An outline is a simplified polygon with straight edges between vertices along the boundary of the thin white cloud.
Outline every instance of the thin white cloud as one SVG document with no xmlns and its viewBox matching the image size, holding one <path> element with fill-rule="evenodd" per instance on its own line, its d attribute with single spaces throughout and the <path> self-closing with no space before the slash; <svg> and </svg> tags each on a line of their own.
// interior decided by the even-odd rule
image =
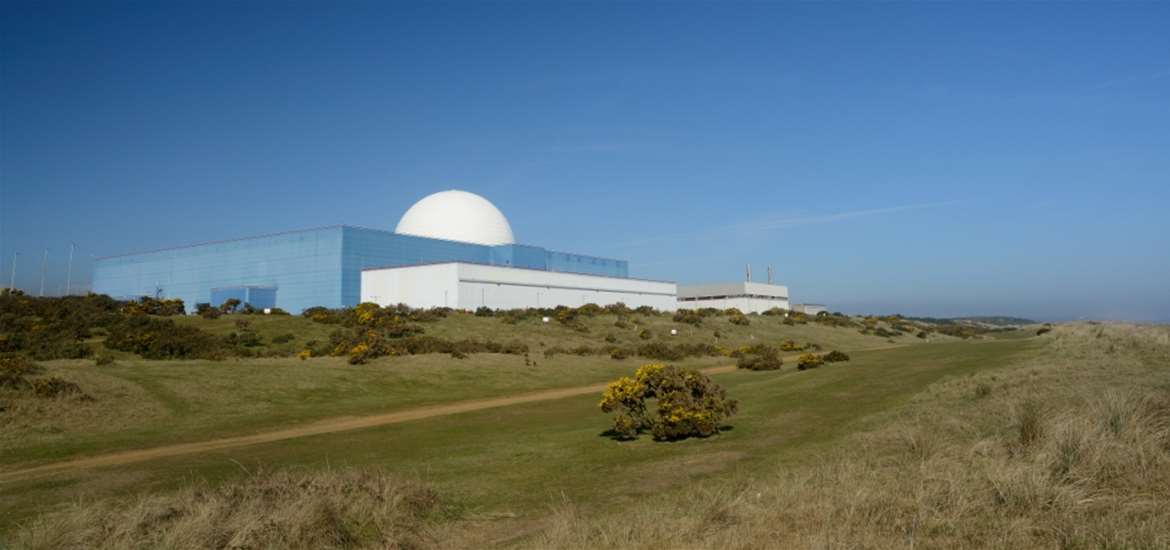
<svg viewBox="0 0 1170 550">
<path fill-rule="evenodd" d="M 889 207 L 855 210 L 815 215 L 767 217 L 739 224 L 713 227 L 703 231 L 657 236 L 615 243 L 610 246 L 632 248 L 685 240 L 691 241 L 705 239 L 716 239 L 735 235 L 756 234 L 779 229 L 786 229 L 800 226 L 838 222 L 861 217 L 881 215 L 908 211 L 930 209 L 958 204 L 962 201 L 945 201 L 939 202 L 902 205 Z"/>
</svg>

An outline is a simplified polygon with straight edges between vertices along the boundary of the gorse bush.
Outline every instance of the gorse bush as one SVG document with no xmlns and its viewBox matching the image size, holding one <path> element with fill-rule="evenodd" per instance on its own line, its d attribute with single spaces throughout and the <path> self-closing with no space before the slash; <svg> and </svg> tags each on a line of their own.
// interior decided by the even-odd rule
<svg viewBox="0 0 1170 550">
<path fill-rule="evenodd" d="M 791 339 L 787 339 L 782 342 L 780 346 L 780 350 L 785 351 L 799 351 L 803 350 L 807 347 L 803 344 L 799 344 Z"/>
<path fill-rule="evenodd" d="M 168 319 L 159 319 L 144 315 L 134 315 L 123 319 L 110 327 L 105 346 L 111 349 L 135 353 L 147 359 L 221 359 L 228 355 L 227 345 L 224 340 L 195 327 L 178 325 Z"/>
<path fill-rule="evenodd" d="M 180 299 L 158 299 L 147 296 L 143 296 L 137 301 L 128 302 L 122 307 L 122 312 L 129 315 L 136 314 L 144 314 L 160 316 L 166 316 L 181 315 L 185 314 L 185 307 L 184 302 Z"/>
<path fill-rule="evenodd" d="M 600 406 L 603 412 L 614 414 L 612 433 L 620 439 L 631 439 L 648 430 L 656 440 L 675 440 L 690 437 L 706 437 L 717 433 L 722 422 L 737 412 L 737 402 L 727 397 L 725 391 L 700 372 L 662 364 L 647 364 L 638 369 L 633 377 L 623 377 L 609 384 L 603 394 Z"/>
<path fill-rule="evenodd" d="M 797 365 L 798 370 L 804 370 L 816 368 L 822 366 L 825 362 L 822 357 L 814 353 L 807 353 L 802 355 L 798 358 Z"/>
<path fill-rule="evenodd" d="M 385 331 L 367 330 L 336 331 L 332 334 L 329 346 L 329 355 L 346 356 L 351 364 L 361 364 L 378 357 L 413 355 L 434 353 L 464 356 L 475 353 L 499 353 L 515 355 L 523 355 L 529 352 L 527 345 L 517 341 L 502 343 L 490 341 L 466 340 L 450 340 L 429 336 L 391 337 Z M 312 355 L 319 354 L 313 350 Z"/>
<path fill-rule="evenodd" d="M 94 330 L 109 326 L 121 317 L 120 310 L 124 304 L 103 295 L 72 296 L 48 298 L 30 297 L 20 291 L 0 290 L 0 352 L 22 352 L 37 360 L 85 358 L 91 354 L 91 349 L 82 341 L 92 336 Z"/>
</svg>

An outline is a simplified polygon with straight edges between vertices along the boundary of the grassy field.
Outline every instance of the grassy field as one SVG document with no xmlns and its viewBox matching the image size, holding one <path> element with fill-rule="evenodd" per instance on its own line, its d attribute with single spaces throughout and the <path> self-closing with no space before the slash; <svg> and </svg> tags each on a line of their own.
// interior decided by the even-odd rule
<svg viewBox="0 0 1170 550">
<path fill-rule="evenodd" d="M 717 343 L 730 348 L 762 342 L 778 345 L 784 339 L 816 343 L 827 349 L 855 350 L 890 345 L 890 339 L 859 334 L 856 330 L 809 325 L 786 326 L 778 318 L 754 317 L 751 326 L 734 325 L 722 317 L 710 318 L 699 328 L 671 321 L 669 315 L 633 316 L 638 322 L 623 330 L 613 326 L 617 317 L 605 314 L 583 320 L 588 333 L 534 319 L 510 325 L 495 318 L 458 314 L 424 325 L 428 335 L 451 339 L 518 340 L 530 346 L 530 360 L 515 355 L 475 354 L 461 361 L 439 354 L 383 358 L 364 365 L 349 365 L 341 358 L 313 358 L 303 361 L 292 357 L 236 358 L 219 361 L 147 361 L 117 351 L 116 364 L 95 368 L 90 360 L 44 362 L 48 372 L 79 384 L 93 400 L 47 400 L 14 396 L 3 400 L 10 411 L 0 415 L 0 466 L 19 467 L 97 453 L 232 436 L 335 417 L 358 415 L 556 387 L 565 387 L 604 382 L 631 371 L 645 359 L 614 360 L 605 355 L 580 356 L 561 354 L 546 359 L 542 351 L 552 347 L 603 346 L 610 334 L 619 343 L 645 342 L 638 334 L 644 328 L 656 334 L 648 341 Z M 245 319 L 266 343 L 279 335 L 292 334 L 293 341 L 275 346 L 291 353 L 312 340 L 326 341 L 336 327 L 289 316 L 230 315 L 212 321 L 190 316 L 177 320 L 222 336 L 236 330 L 236 321 Z M 679 366 L 699 368 L 734 362 L 721 356 L 678 361 Z M 916 345 L 922 340 L 907 336 L 894 341 Z M 954 340 L 935 334 L 934 343 Z M 101 348 L 100 337 L 91 342 Z"/>
<path fill-rule="evenodd" d="M 365 430 L 333 434 L 92 471 L 82 471 L 1 486 L 0 512 L 10 533 L 19 522 L 77 501 L 182 489 L 192 478 L 230 484 L 259 468 L 377 468 L 398 477 L 421 480 L 442 495 L 446 520 L 440 538 L 450 544 L 467 545 L 502 540 L 525 542 L 522 535 L 547 524 L 550 506 L 568 502 L 592 515 L 639 502 L 651 495 L 687 487 L 696 482 L 798 462 L 867 425 L 871 416 L 907 403 L 911 397 L 943 378 L 968 375 L 1025 361 L 1041 352 L 1039 340 L 1018 337 L 967 342 L 945 342 L 855 353 L 853 361 L 811 371 L 735 372 L 714 377 L 742 404 L 728 431 L 710 439 L 655 444 L 647 438 L 623 443 L 601 436 L 608 425 L 593 396 L 508 407 Z M 151 402 L 156 409 L 139 412 L 140 422 L 88 437 L 62 437 L 16 448 L 23 463 L 122 447 L 215 436 L 323 416 L 350 414 L 534 388 L 605 380 L 631 371 L 640 361 L 562 355 L 528 368 L 520 357 L 483 354 L 461 361 L 435 355 L 385 359 L 357 368 L 329 359 L 303 362 L 276 359 L 215 363 L 132 363 L 101 369 L 83 365 L 53 365 L 127 383 L 127 403 Z M 777 323 L 770 335 L 754 321 L 752 326 L 728 328 L 742 340 L 803 338 L 847 349 L 888 344 L 887 340 L 859 335 L 855 331 L 812 326 L 785 327 Z M 459 320 L 491 330 L 500 321 L 466 316 Z M 111 421 L 126 414 L 109 412 Z M 87 428 L 70 427 L 74 435 Z"/>
</svg>

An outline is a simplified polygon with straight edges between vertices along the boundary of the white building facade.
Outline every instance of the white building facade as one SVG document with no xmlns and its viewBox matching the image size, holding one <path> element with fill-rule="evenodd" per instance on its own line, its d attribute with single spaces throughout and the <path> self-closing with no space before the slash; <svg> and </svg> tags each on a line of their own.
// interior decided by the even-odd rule
<svg viewBox="0 0 1170 550">
<path fill-rule="evenodd" d="M 809 304 L 797 304 L 793 306 L 793 310 L 802 313 L 809 315 L 816 315 L 822 312 L 827 312 L 828 308 L 822 304 Z"/>
<path fill-rule="evenodd" d="M 474 310 L 481 307 L 496 309 L 575 307 L 590 303 L 605 305 L 621 302 L 632 308 L 647 306 L 666 311 L 674 311 L 677 307 L 677 285 L 673 282 L 645 280 L 461 262 L 447 262 L 434 264 L 364 269 L 361 275 L 361 301 L 375 303 L 384 306 L 402 303 L 415 308 L 447 307 L 464 310 Z"/>
<path fill-rule="evenodd" d="M 687 285 L 678 285 L 678 309 L 697 309 L 708 308 L 723 309 L 736 308 L 745 313 L 761 313 L 773 308 L 790 309 L 787 286 L 743 281 L 745 282 Z"/>
</svg>

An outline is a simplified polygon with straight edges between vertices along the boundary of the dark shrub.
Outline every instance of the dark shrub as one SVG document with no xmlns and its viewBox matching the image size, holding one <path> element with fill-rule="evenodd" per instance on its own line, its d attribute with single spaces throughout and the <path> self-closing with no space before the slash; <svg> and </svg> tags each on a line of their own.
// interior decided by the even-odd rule
<svg viewBox="0 0 1170 550">
<path fill-rule="evenodd" d="M 135 353 L 147 359 L 222 359 L 227 353 L 223 341 L 211 334 L 193 327 L 176 325 L 173 321 L 141 315 L 134 315 L 126 318 L 110 327 L 105 345 L 112 349 Z"/>
<path fill-rule="evenodd" d="M 829 363 L 838 362 L 849 361 L 850 359 L 849 355 L 843 352 L 837 350 L 833 350 L 824 356 L 824 361 Z"/>
<path fill-rule="evenodd" d="M 582 316 L 593 317 L 605 311 L 598 304 L 592 303 L 588 303 L 577 308 L 577 313 Z"/>
<path fill-rule="evenodd" d="M 991 386 L 985 383 L 979 383 L 975 388 L 975 398 L 983 398 L 987 397 L 991 394 L 992 390 Z"/>
<path fill-rule="evenodd" d="M 616 328 L 628 329 L 631 326 L 630 323 L 623 319 L 619 319 L 613 323 Z"/>
<path fill-rule="evenodd" d="M 241 304 L 241 300 L 234 298 L 229 298 L 222 303 L 219 307 L 221 313 L 234 313 Z"/>
<path fill-rule="evenodd" d="M 22 355 L 15 353 L 5 353 L 0 355 L 0 388 L 18 389 L 22 389 L 28 385 L 26 377 L 30 375 L 34 375 L 43 372 L 43 368 L 32 362 Z"/>
<path fill-rule="evenodd" d="M 695 326 L 700 326 L 702 323 L 702 316 L 698 311 L 687 309 L 680 309 L 675 312 L 672 318 L 674 322 L 689 324 Z"/>
<path fill-rule="evenodd" d="M 777 370 L 781 368 L 782 364 L 782 360 L 777 349 L 763 344 L 756 344 L 742 351 L 739 355 L 737 361 L 737 367 L 750 370 Z"/>
<path fill-rule="evenodd" d="M 106 366 L 111 365 L 115 362 L 115 358 L 111 355 L 102 353 L 98 355 L 95 359 L 95 366 Z"/>
<path fill-rule="evenodd" d="M 606 343 L 615 343 L 617 342 L 617 338 L 615 335 L 611 334 L 607 334 L 604 339 Z"/>
<path fill-rule="evenodd" d="M 272 338 L 272 344 L 284 344 L 292 341 L 295 339 L 295 335 L 291 333 L 287 333 L 279 335 Z"/>
<path fill-rule="evenodd" d="M 1052 329 L 1048 327 L 1042 327 L 1036 331 L 1037 336 L 1042 335 L 1048 333 L 1052 331 Z"/>
<path fill-rule="evenodd" d="M 611 351 L 610 355 L 612 359 L 619 360 L 625 359 L 630 357 L 630 353 L 627 349 L 619 347 L 614 347 Z"/>
<path fill-rule="evenodd" d="M 616 302 L 618 303 L 611 304 L 604 307 L 604 310 L 608 313 L 616 315 L 620 317 L 628 316 L 632 311 L 627 305 L 622 302 Z"/>
<path fill-rule="evenodd" d="M 196 306 L 196 312 L 200 317 L 211 320 L 219 318 L 222 314 L 220 309 L 213 307 L 207 303 L 198 303 Z"/>
<path fill-rule="evenodd" d="M 50 398 L 68 395 L 84 395 L 80 387 L 76 384 L 54 376 L 44 378 L 29 379 L 29 386 L 33 394 L 39 397 Z"/>
<path fill-rule="evenodd" d="M 652 338 L 654 334 L 648 329 L 642 329 L 639 333 L 639 338 L 643 340 L 648 340 Z"/>
<path fill-rule="evenodd" d="M 750 321 L 747 316 L 741 314 L 737 315 L 729 315 L 729 321 L 733 324 L 742 326 L 746 326 L 750 325 Z"/>
<path fill-rule="evenodd" d="M 474 315 L 478 317 L 493 317 L 495 312 L 490 308 L 484 306 L 480 306 L 475 310 Z"/>
<path fill-rule="evenodd" d="M 787 312 L 783 308 L 777 307 L 773 307 L 763 312 L 762 315 L 769 316 L 783 316 Z"/>
<path fill-rule="evenodd" d="M 657 313 L 657 312 L 653 307 L 644 305 L 645 306 L 640 306 L 633 311 L 641 315 L 653 315 Z"/>
</svg>

